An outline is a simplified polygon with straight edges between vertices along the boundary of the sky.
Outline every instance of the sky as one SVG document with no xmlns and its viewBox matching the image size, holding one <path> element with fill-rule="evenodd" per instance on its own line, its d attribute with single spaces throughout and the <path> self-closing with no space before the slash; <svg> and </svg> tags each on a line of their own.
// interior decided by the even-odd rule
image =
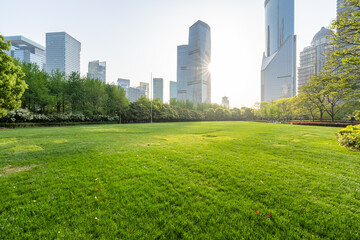
<svg viewBox="0 0 360 240">
<path fill-rule="evenodd" d="M 89 61 L 98 60 L 107 62 L 107 83 L 116 82 L 117 78 L 131 79 L 131 86 L 136 87 L 141 82 L 150 82 L 151 76 L 164 78 L 164 100 L 169 101 L 169 81 L 176 81 L 177 57 L 177 46 L 188 43 L 189 27 L 200 19 L 211 26 L 212 56 L 211 68 L 212 80 L 212 102 L 220 104 L 223 96 L 229 97 L 231 107 L 252 107 L 255 103 L 260 101 L 260 71 L 263 53 L 265 48 L 265 21 L 264 0 L 101 0 L 56 0 L 18 0 L 13 3 L 1 4 L 4 0 L 0 0 L 2 10 L 0 16 L 0 34 L 5 36 L 22 35 L 40 44 L 45 46 L 45 33 L 65 31 L 81 42 L 81 67 L 80 71 L 82 76 L 87 74 Z M 323 26 L 328 27 L 336 15 L 336 0 L 295 0 L 295 32 L 298 41 L 297 48 L 297 54 L 310 44 L 313 37 Z"/>
</svg>

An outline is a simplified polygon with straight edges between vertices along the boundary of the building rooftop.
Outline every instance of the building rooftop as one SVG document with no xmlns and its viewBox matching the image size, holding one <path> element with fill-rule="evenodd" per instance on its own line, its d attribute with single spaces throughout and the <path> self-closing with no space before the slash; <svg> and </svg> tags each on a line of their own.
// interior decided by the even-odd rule
<svg viewBox="0 0 360 240">
<path fill-rule="evenodd" d="M 7 41 L 11 41 L 12 46 L 18 47 L 25 46 L 40 49 L 40 50 L 45 51 L 45 47 L 23 36 L 19 35 L 17 36 L 6 36 L 5 39 Z"/>
<path fill-rule="evenodd" d="M 312 43 L 325 37 L 330 37 L 333 33 L 334 32 L 330 29 L 323 27 L 322 27 L 320 31 L 316 33 L 312 41 Z"/>
</svg>

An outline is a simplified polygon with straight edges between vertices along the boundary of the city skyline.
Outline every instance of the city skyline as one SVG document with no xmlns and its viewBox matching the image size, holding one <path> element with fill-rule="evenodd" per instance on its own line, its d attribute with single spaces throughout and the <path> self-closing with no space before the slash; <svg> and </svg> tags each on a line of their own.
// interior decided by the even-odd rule
<svg viewBox="0 0 360 240">
<path fill-rule="evenodd" d="M 164 79 L 164 100 L 169 101 L 169 81 L 176 81 L 176 46 L 187 42 L 188 27 L 195 22 L 200 19 L 209 24 L 212 31 L 212 102 L 220 104 L 222 95 L 229 96 L 233 107 L 251 106 L 256 102 L 260 101 L 260 67 L 264 44 L 265 35 L 263 30 L 264 20 L 264 0 L 254 1 L 240 1 L 226 0 L 221 2 L 215 1 L 191 1 L 192 9 L 188 12 L 187 5 L 190 1 L 172 2 L 158 0 L 151 3 L 144 1 L 106 1 L 100 5 L 90 1 L 70 2 L 73 6 L 69 11 L 65 19 L 61 13 L 69 1 L 60 2 L 36 1 L 30 3 L 20 0 L 25 10 L 19 9 L 19 13 L 32 20 L 28 22 L 15 19 L 11 22 L 5 21 L 12 14 L 5 12 L 0 17 L 0 24 L 1 34 L 6 36 L 17 35 L 22 35 L 40 44 L 45 46 L 45 32 L 65 31 L 82 43 L 81 58 L 81 76 L 86 75 L 88 62 L 97 59 L 103 59 L 107 61 L 107 83 L 116 82 L 117 78 L 122 77 L 130 79 L 137 85 L 141 82 L 150 82 L 151 71 L 154 77 L 160 77 Z M 336 16 L 336 0 L 329 1 L 321 0 L 315 2 L 308 0 L 295 2 L 295 33 L 298 37 L 297 55 L 311 40 L 316 32 L 323 26 L 327 27 Z M 45 15 L 37 16 L 29 15 L 36 5 Z M 110 35 L 116 40 L 118 44 L 108 44 L 105 40 Z M 94 12 L 99 13 L 96 19 L 92 17 Z M 52 8 L 60 9 L 55 12 L 47 10 Z M 115 22 L 116 28 L 112 27 Z"/>
</svg>

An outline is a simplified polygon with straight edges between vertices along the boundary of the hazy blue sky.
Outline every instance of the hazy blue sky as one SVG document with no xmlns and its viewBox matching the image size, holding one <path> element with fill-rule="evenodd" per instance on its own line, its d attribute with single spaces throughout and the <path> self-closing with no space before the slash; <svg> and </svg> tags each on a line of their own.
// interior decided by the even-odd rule
<svg viewBox="0 0 360 240">
<path fill-rule="evenodd" d="M 188 28 L 199 19 L 209 24 L 211 28 L 212 40 L 212 102 L 221 104 L 221 96 L 229 96 L 231 107 L 251 106 L 260 99 L 260 70 L 264 46 L 264 0 L 101 0 L 63 0 L 59 1 L 47 0 L 18 0 L 13 3 L 8 1 L 1 0 L 2 10 L 0 16 L 0 34 L 5 36 L 14 35 L 22 35 L 45 46 L 45 32 L 65 31 L 82 43 L 81 60 L 81 75 L 86 75 L 88 62 L 94 60 L 107 61 L 107 83 L 116 82 L 117 78 L 127 78 L 131 80 L 131 86 L 137 86 L 141 80 L 149 83 L 151 71 L 154 77 L 164 77 L 165 85 L 164 93 L 166 102 L 169 97 L 169 80 L 176 81 L 176 75 L 177 45 L 188 44 Z M 298 53 L 311 42 L 314 35 L 323 26 L 329 26 L 336 13 L 336 0 L 295 0 L 295 31 L 298 37 Z"/>
</svg>

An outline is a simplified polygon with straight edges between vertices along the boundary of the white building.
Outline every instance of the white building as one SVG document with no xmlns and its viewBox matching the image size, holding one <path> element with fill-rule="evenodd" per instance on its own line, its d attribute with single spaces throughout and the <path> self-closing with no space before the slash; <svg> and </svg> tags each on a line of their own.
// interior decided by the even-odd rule
<svg viewBox="0 0 360 240">
<path fill-rule="evenodd" d="M 294 34 L 294 0 L 266 0 L 265 3 L 265 30 L 266 40 L 265 42 L 266 48 L 263 58 L 261 72 L 261 101 L 266 101 L 277 100 L 283 98 L 293 97 L 296 92 L 296 37 Z"/>
<path fill-rule="evenodd" d="M 88 72 L 87 77 L 93 79 L 98 79 L 105 83 L 106 83 L 106 62 L 99 62 L 99 60 L 95 60 L 97 61 L 93 61 L 89 62 L 88 67 Z"/>
<path fill-rule="evenodd" d="M 211 33 L 209 25 L 199 20 L 195 24 L 190 27 L 189 34 L 189 41 L 188 45 L 178 46 L 177 71 L 178 94 L 177 99 L 180 100 L 191 100 L 195 105 L 199 103 L 211 103 L 211 75 L 208 67 L 211 61 Z"/>
<path fill-rule="evenodd" d="M 333 33 L 331 30 L 323 27 L 314 37 L 311 43 L 311 46 L 306 47 L 300 54 L 300 66 L 298 69 L 298 90 L 301 86 L 305 85 L 312 76 L 316 76 L 323 68 L 325 64 L 325 54 L 329 49 L 330 38 Z"/>
<path fill-rule="evenodd" d="M 60 71 L 66 73 L 64 74 L 69 75 L 73 72 L 77 72 L 80 73 L 80 59 L 81 43 L 74 38 L 68 34 L 64 32 L 54 32 L 52 33 L 46 33 L 46 71 L 49 73 L 58 69 Z"/>
<path fill-rule="evenodd" d="M 46 54 L 45 47 L 41 46 L 40 44 L 36 43 L 29 39 L 25 37 L 21 36 L 7 36 L 6 38 L 5 36 L 5 41 L 11 41 L 11 46 L 10 51 L 5 51 L 12 57 L 17 59 L 21 62 L 32 63 L 34 63 L 38 65 L 40 70 L 45 70 L 46 56 Z"/>
</svg>

